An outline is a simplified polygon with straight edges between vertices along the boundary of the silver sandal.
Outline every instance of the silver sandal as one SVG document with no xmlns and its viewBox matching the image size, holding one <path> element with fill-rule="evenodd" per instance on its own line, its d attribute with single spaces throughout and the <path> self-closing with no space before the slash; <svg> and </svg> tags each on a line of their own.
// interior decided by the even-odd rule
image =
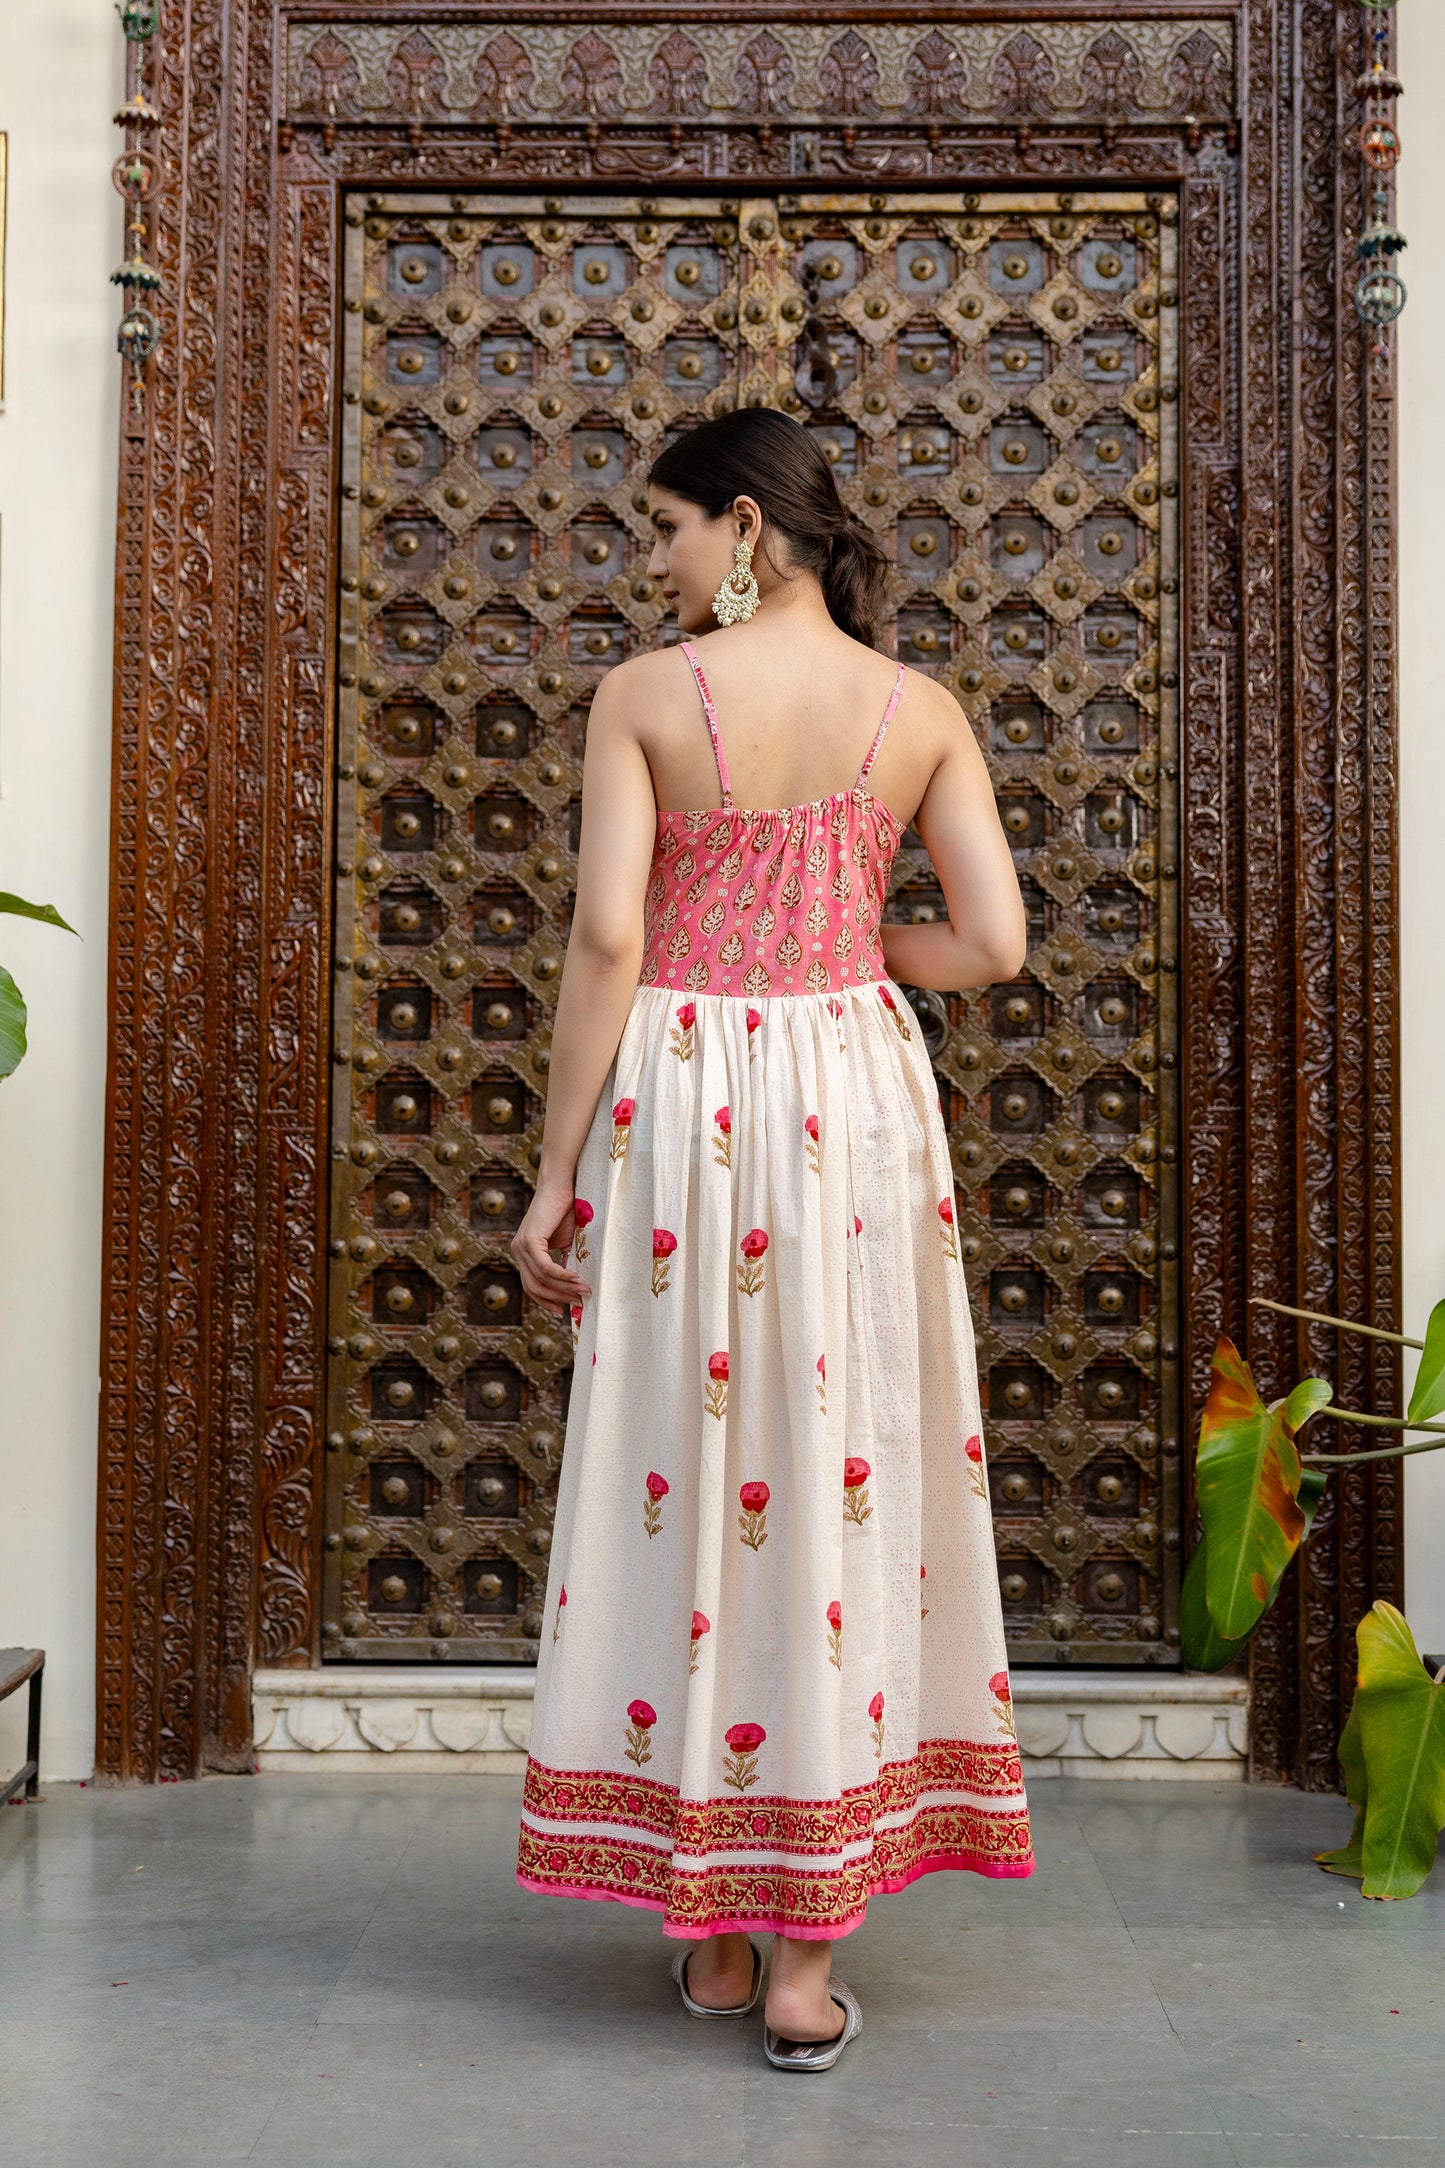
<svg viewBox="0 0 1445 2168">
<path fill-rule="evenodd" d="M 833 1978 L 829 1985 L 830 1996 L 846 2013 L 844 2027 L 835 2038 L 823 2041 L 805 2042 L 785 2040 L 765 2025 L 763 2039 L 765 2055 L 772 2066 L 786 2070 L 822 2071 L 833 2067 L 846 2045 L 862 2030 L 862 2013 L 856 1998 L 843 1982 Z"/>
<path fill-rule="evenodd" d="M 763 1980 L 764 1964 L 763 1955 L 758 1945 L 749 1938 L 753 1959 L 753 1976 L 750 1994 L 745 2004 L 724 2008 L 714 2008 L 701 2005 L 690 1997 L 685 1984 L 686 1965 L 696 1945 L 688 1941 L 679 1951 L 671 1968 L 671 1974 L 678 1987 L 684 2007 L 694 2017 L 708 2019 L 740 2017 L 749 2013 L 755 2006 Z"/>
</svg>

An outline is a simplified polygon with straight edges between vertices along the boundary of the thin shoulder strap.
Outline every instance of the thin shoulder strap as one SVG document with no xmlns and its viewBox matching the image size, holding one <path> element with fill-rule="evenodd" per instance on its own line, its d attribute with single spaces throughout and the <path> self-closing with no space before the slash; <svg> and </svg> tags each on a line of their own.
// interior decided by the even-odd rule
<svg viewBox="0 0 1445 2168">
<path fill-rule="evenodd" d="M 861 786 L 867 776 L 899 701 L 904 682 L 905 666 L 899 663 L 894 685 L 882 718 L 861 766 L 855 787 Z"/>
<path fill-rule="evenodd" d="M 679 644 L 691 667 L 700 695 L 715 757 L 724 808 L 730 808 L 732 804 L 729 776 L 719 736 L 715 707 L 702 670 L 690 642 L 683 640 Z"/>
</svg>

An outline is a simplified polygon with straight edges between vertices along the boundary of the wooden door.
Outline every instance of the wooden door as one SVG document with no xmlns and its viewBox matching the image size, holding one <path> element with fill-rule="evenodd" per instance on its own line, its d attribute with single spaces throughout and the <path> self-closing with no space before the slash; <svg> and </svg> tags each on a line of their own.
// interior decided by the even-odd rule
<svg viewBox="0 0 1445 2168">
<path fill-rule="evenodd" d="M 330 1408 L 325 1644 L 341 1658 L 534 1656 L 570 1378 L 567 1328 L 526 1304 L 506 1244 L 526 1205 L 543 1127 L 549 1021 L 566 949 L 587 700 L 606 668 L 675 632 L 647 575 L 646 466 L 670 433 L 738 402 L 783 405 L 816 429 L 848 500 L 894 558 L 886 643 L 954 688 L 985 746 L 1029 907 L 1031 955 L 1015 984 L 952 997 L 910 989 L 934 1063 L 956 1163 L 958 1234 L 975 1301 L 1005 1611 L 1017 1655 L 1167 1661 L 1173 1644 L 1179 1542 L 1175 947 L 1177 485 L 1174 204 L 1158 196 L 1031 193 L 671 200 L 663 213 L 632 200 L 374 197 L 347 213 L 346 340 L 361 394 L 345 419 L 342 479 Z M 919 837 L 910 830 L 895 871 L 890 917 L 930 917 L 944 905 Z"/>
</svg>

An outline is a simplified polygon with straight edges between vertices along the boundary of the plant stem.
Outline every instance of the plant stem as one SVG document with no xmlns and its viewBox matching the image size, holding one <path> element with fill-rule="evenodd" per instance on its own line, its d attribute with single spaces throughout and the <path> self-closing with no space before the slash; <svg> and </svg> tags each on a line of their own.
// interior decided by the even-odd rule
<svg viewBox="0 0 1445 2168">
<path fill-rule="evenodd" d="M 1314 1322 L 1324 1323 L 1345 1331 L 1379 1339 L 1404 1347 L 1423 1349 L 1424 1342 L 1404 1335 L 1305 1309 L 1296 1308 L 1261 1297 L 1249 1298 L 1251 1306 L 1265 1307 L 1280 1314 Z"/>
<path fill-rule="evenodd" d="M 1340 1455 L 1301 1454 L 1301 1462 L 1310 1465 L 1355 1465 L 1435 1451 L 1445 1450 L 1445 1438 L 1424 1440 L 1415 1444 Z"/>
<path fill-rule="evenodd" d="M 1332 1405 L 1313 1410 L 1311 1419 L 1330 1418 L 1372 1427 L 1402 1431 L 1434 1432 L 1445 1436 L 1445 1423 L 1417 1422 L 1354 1411 Z"/>
</svg>

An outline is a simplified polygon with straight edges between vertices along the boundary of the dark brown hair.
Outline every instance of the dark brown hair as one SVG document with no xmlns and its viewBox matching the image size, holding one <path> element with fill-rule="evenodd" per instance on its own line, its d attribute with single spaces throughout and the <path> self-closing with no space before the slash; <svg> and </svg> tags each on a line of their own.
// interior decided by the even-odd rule
<svg viewBox="0 0 1445 2168">
<path fill-rule="evenodd" d="M 699 506 L 711 519 L 723 516 L 740 494 L 755 498 L 767 522 L 785 542 L 791 568 L 813 572 L 819 579 L 830 615 L 847 634 L 872 648 L 885 594 L 887 559 L 875 536 L 850 513 L 840 497 L 833 472 L 814 434 L 776 409 L 748 407 L 726 413 L 689 430 L 664 449 L 650 470 L 649 481 Z"/>
</svg>

